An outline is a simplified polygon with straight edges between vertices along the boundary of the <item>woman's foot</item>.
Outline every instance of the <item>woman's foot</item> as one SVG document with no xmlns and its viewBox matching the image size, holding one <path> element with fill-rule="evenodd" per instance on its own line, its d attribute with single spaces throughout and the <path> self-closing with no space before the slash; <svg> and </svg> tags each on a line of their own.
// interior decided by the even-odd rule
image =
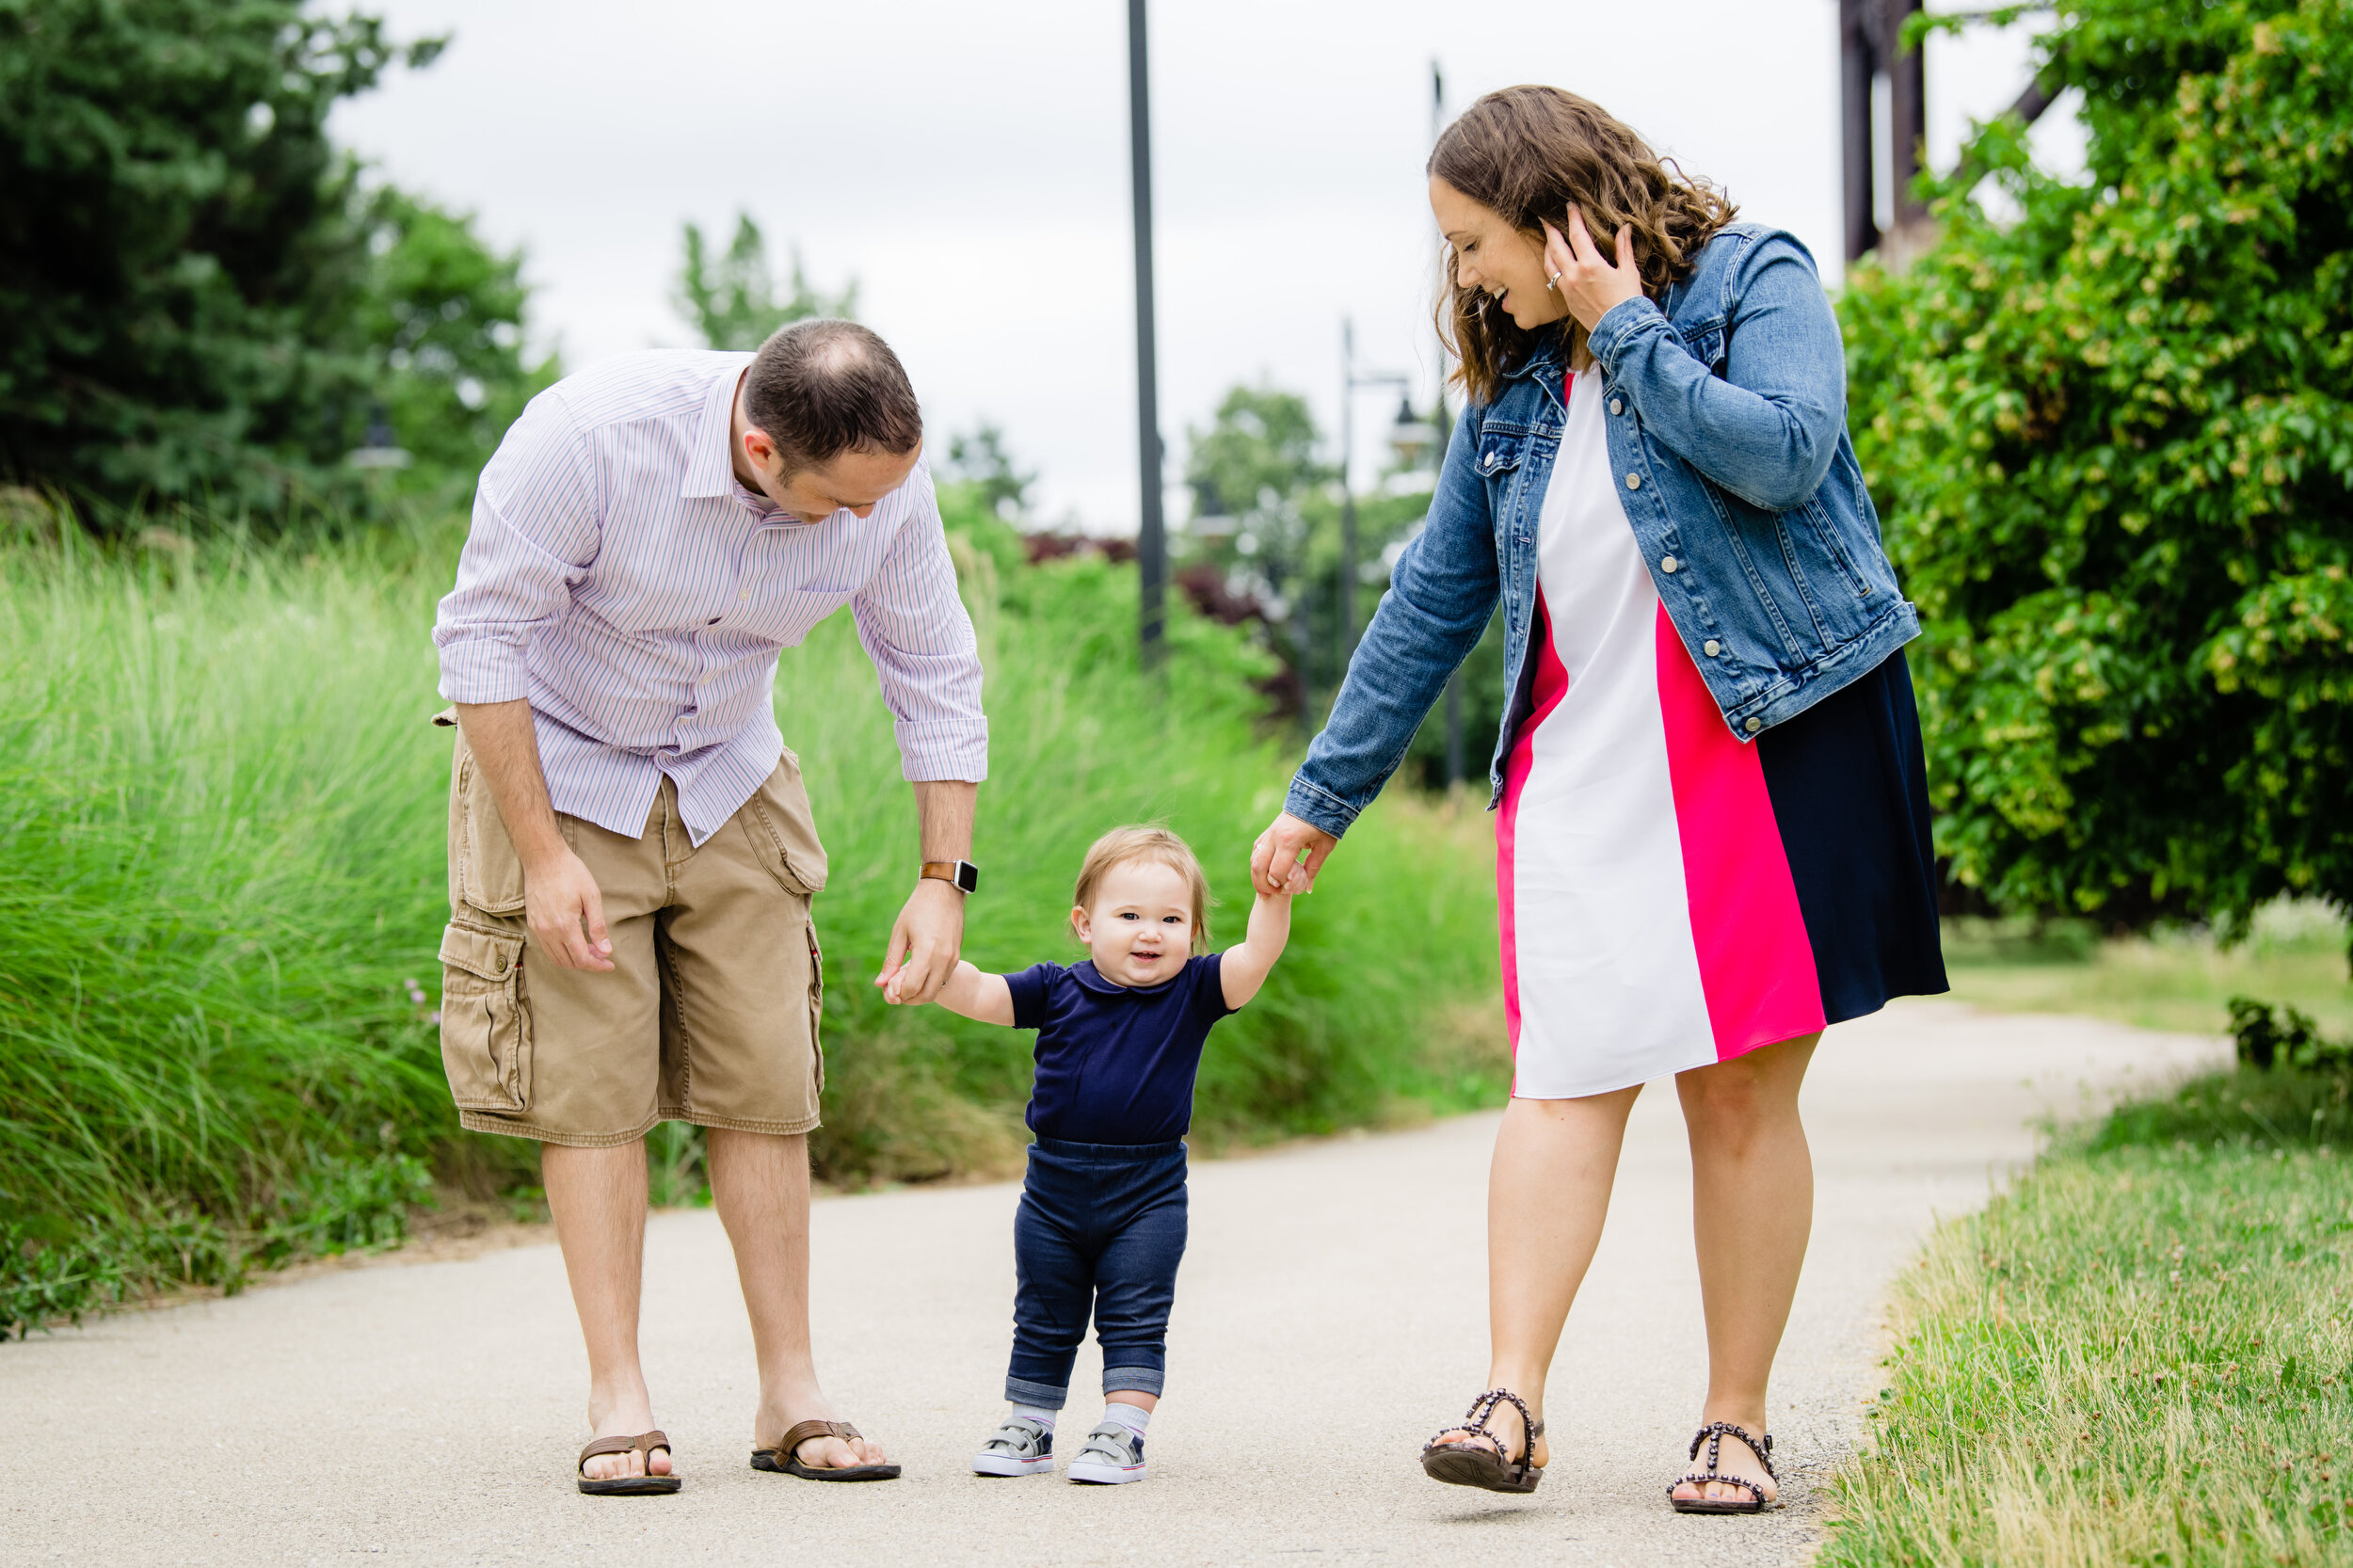
<svg viewBox="0 0 2353 1568">
<path fill-rule="evenodd" d="M 1532 1492 L 1550 1458 L 1543 1422 L 1510 1390 L 1497 1387 L 1480 1395 L 1466 1414 L 1463 1424 L 1441 1431 L 1422 1450 L 1424 1472 L 1441 1481 L 1503 1491 Z M 1533 1427 L 1533 1453 L 1529 1453 L 1530 1422 Z"/>
<path fill-rule="evenodd" d="M 1670 1488 L 1671 1503 L 1710 1505 L 1741 1512 L 1769 1507 L 1776 1502 L 1779 1490 L 1769 1462 L 1770 1438 L 1763 1434 L 1763 1422 L 1754 1423 L 1713 1422 L 1700 1430 L 1689 1456 L 1694 1476 L 1711 1471 L 1721 1480 L 1700 1480 L 1688 1476 Z"/>
</svg>

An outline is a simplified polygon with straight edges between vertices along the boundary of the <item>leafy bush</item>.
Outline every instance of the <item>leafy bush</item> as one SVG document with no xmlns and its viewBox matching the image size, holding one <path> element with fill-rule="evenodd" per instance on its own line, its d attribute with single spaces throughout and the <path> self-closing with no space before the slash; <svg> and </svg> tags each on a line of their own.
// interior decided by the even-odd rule
<svg viewBox="0 0 2353 1568">
<path fill-rule="evenodd" d="M 1931 755 L 1937 840 L 1957 879 L 2009 909 L 2089 913 L 2124 923 L 2175 911 L 2233 923 L 2280 891 L 2353 897 L 2353 7 L 2345 0 L 2065 0 L 2040 47 L 2045 86 L 2082 90 L 2090 181 L 2063 184 L 2032 170 L 2014 120 L 1985 128 L 1969 154 L 2015 198 L 2017 219 L 1998 222 L 1947 186 L 1942 242 L 1901 275 L 1857 268 L 1843 300 L 1857 444 L 1897 564 L 1929 625 L 1917 672 Z"/>
</svg>

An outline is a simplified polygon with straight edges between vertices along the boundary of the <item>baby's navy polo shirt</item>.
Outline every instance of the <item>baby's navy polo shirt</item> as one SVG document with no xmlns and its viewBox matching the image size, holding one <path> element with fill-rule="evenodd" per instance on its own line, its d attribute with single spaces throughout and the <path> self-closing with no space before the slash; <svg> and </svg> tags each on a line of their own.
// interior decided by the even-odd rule
<svg viewBox="0 0 2353 1568">
<path fill-rule="evenodd" d="M 1038 1030 L 1034 1085 L 1026 1121 L 1035 1136 L 1061 1141 L 1106 1144 L 1152 1144 L 1177 1141 L 1187 1131 L 1198 1063 L 1209 1029 L 1229 1013 L 1223 997 L 1220 954 L 1192 957 L 1178 974 L 1154 986 L 1125 988 L 1103 979 L 1090 959 L 1068 968 L 1046 962 L 1005 977 L 1012 994 L 1015 1028 Z"/>
</svg>

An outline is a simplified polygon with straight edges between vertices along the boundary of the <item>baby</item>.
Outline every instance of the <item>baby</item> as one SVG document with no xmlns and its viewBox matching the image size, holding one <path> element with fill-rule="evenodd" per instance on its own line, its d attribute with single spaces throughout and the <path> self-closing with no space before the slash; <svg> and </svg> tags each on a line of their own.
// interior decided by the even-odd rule
<svg viewBox="0 0 2353 1568">
<path fill-rule="evenodd" d="M 1186 1133 L 1198 1063 L 1209 1029 L 1255 998 L 1289 938 L 1290 894 L 1257 894 L 1243 944 L 1220 954 L 1207 954 L 1209 886 L 1194 855 L 1179 837 L 1160 827 L 1128 826 L 1105 834 L 1088 851 L 1077 882 L 1069 926 L 1091 956 L 1069 968 L 1047 962 L 1011 975 L 991 975 L 961 962 L 936 1000 L 968 1018 L 1039 1032 L 1027 1122 L 1034 1136 L 1014 1231 L 1017 1277 L 1007 1416 L 972 1462 L 980 1475 L 1015 1476 L 1051 1471 L 1053 1429 L 1091 1313 L 1102 1352 L 1106 1411 L 1067 1467 L 1071 1481 L 1119 1483 L 1144 1480 L 1144 1435 L 1163 1386 L 1165 1330 L 1187 1232 Z"/>
</svg>

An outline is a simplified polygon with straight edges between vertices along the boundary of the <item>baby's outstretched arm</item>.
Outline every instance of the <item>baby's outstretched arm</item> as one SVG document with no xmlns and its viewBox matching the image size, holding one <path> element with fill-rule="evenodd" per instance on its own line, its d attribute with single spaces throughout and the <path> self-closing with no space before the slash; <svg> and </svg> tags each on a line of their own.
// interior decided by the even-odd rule
<svg viewBox="0 0 2353 1568">
<path fill-rule="evenodd" d="M 1220 966 L 1223 995 L 1228 1010 L 1238 1010 L 1255 998 L 1288 942 L 1290 925 L 1292 894 L 1271 895 L 1257 891 L 1244 942 L 1224 952 Z"/>
<path fill-rule="evenodd" d="M 1014 1007 L 1009 985 L 1004 976 L 982 971 L 969 962 L 961 960 L 934 1000 L 940 1005 L 978 1021 L 1007 1026 L 1015 1024 Z M 886 986 L 886 1000 L 894 1005 L 903 1002 L 895 982 Z"/>
</svg>

